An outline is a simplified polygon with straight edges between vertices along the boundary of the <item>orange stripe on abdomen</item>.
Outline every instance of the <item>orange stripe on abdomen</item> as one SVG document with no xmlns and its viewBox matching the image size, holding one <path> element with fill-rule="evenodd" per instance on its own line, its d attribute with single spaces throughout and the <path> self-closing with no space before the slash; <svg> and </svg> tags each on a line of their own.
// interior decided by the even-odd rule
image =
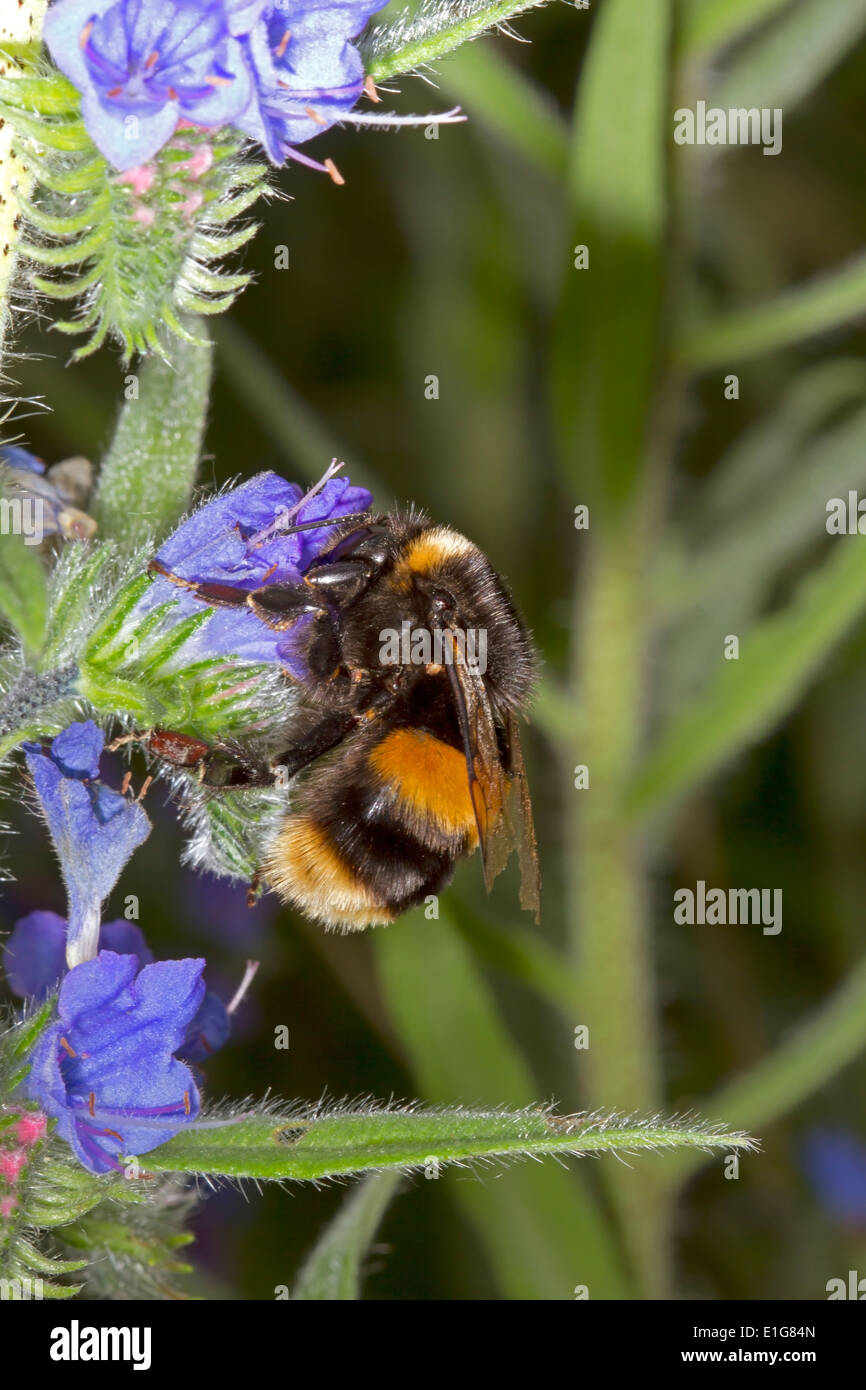
<svg viewBox="0 0 866 1390">
<path fill-rule="evenodd" d="M 368 758 L 371 767 L 419 818 L 431 821 L 440 830 L 449 834 L 467 834 L 473 847 L 477 841 L 476 823 L 469 790 L 466 760 L 460 751 L 426 732 L 407 728 L 394 730 L 375 746 Z"/>
</svg>

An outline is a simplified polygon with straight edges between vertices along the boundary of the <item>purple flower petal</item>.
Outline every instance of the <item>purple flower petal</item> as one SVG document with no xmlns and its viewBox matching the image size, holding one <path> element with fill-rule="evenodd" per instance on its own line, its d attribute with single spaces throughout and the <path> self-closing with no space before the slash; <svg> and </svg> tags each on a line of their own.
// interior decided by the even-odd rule
<svg viewBox="0 0 866 1390">
<path fill-rule="evenodd" d="M 125 171 L 151 159 L 170 138 L 181 116 L 201 126 L 221 126 L 233 122 L 249 105 L 253 90 L 252 76 L 240 43 L 233 35 L 261 16 L 263 5 L 229 3 L 225 0 L 57 0 L 46 16 L 45 39 L 54 60 L 82 94 L 82 118 L 96 146 L 115 167 Z"/>
<path fill-rule="evenodd" d="M 186 1036 L 178 1054 L 185 1061 L 196 1064 L 203 1063 L 215 1052 L 222 1048 L 227 1041 L 231 1030 L 231 1020 L 223 1001 L 212 991 L 207 991 L 199 1009 L 187 1030 Z"/>
<path fill-rule="evenodd" d="M 100 949 L 123 955 L 133 955 L 138 961 L 141 968 L 154 962 L 154 956 L 146 942 L 143 930 L 135 923 L 122 918 L 111 920 L 101 926 L 99 936 Z"/>
<path fill-rule="evenodd" d="M 110 108 L 96 96 L 86 93 L 82 97 L 82 117 L 94 143 L 106 159 L 118 170 L 123 172 L 148 162 L 173 134 L 179 117 L 179 103 L 168 101 L 152 112 L 142 111 L 130 113 L 119 106 Z"/>
<path fill-rule="evenodd" d="M 53 912 L 37 910 L 17 920 L 4 949 L 7 979 L 12 992 L 18 996 L 43 1000 L 56 988 L 67 971 L 66 952 L 68 925 L 66 919 Z M 99 948 L 119 954 L 134 955 L 141 966 L 152 963 L 154 958 L 139 927 L 125 919 L 116 919 L 102 925 L 99 932 Z"/>
<path fill-rule="evenodd" d="M 248 541 L 273 524 L 279 516 L 296 505 L 303 495 L 299 487 L 286 481 L 273 472 L 263 472 L 240 486 L 211 499 L 191 515 L 169 538 L 156 554 L 157 561 L 179 579 L 228 583 L 248 588 L 258 587 L 270 566 L 277 562 L 282 582 L 292 582 L 298 578 L 301 543 L 298 536 L 283 536 L 278 547 L 274 542 L 269 548 L 250 548 Z"/>
<path fill-rule="evenodd" d="M 0 448 L 0 462 L 7 467 L 18 471 L 36 474 L 44 474 L 46 469 L 44 461 L 25 449 L 18 446 L 5 445 Z"/>
<path fill-rule="evenodd" d="M 90 78 L 81 40 L 83 32 L 90 21 L 103 15 L 111 8 L 116 0 L 59 0 L 48 9 L 45 16 L 43 30 L 44 41 L 60 71 L 82 92 L 88 89 Z"/>
<path fill-rule="evenodd" d="M 65 777 L 95 780 L 99 775 L 100 756 L 104 745 L 104 736 L 92 720 L 72 724 L 54 739 L 51 746 L 51 757 Z"/>
<path fill-rule="evenodd" d="M 815 1128 L 808 1133 L 803 1144 L 803 1165 L 817 1192 L 821 1203 L 834 1219 L 849 1226 L 866 1227 L 866 1144 L 851 1132 Z"/>
<path fill-rule="evenodd" d="M 66 969 L 66 947 L 67 921 L 54 912 L 36 910 L 17 920 L 5 946 L 5 966 L 8 983 L 13 993 L 20 997 L 30 996 L 40 1001 L 47 997 L 58 983 Z"/>
<path fill-rule="evenodd" d="M 370 16 L 383 7 L 381 3 L 337 4 L 327 3 L 291 3 L 273 10 L 268 19 L 253 30 L 244 42 L 255 85 L 254 99 L 236 121 L 239 128 L 262 144 L 272 161 L 280 165 L 292 152 L 289 147 L 309 140 L 344 117 L 356 103 L 363 92 L 364 68 L 359 54 L 349 40 L 359 33 Z"/>
<path fill-rule="evenodd" d="M 214 499 L 192 514 L 163 545 L 155 558 L 173 577 L 157 575 L 136 609 L 143 616 L 168 600 L 176 604 L 171 622 L 203 611 L 203 600 L 183 584 L 203 583 L 224 584 L 247 591 L 278 583 L 299 583 L 314 559 L 328 546 L 340 517 L 370 508 L 371 494 L 342 477 L 333 477 L 299 509 L 302 490 L 269 471 Z M 253 662 L 281 662 L 300 680 L 308 671 L 296 651 L 296 640 L 306 623 L 300 617 L 289 634 L 270 628 L 245 607 L 219 607 L 183 647 L 184 662 L 225 656 Z M 333 525 L 292 534 L 280 529 L 279 519 L 290 512 L 297 523 L 333 518 Z"/>
<path fill-rule="evenodd" d="M 191 959 L 150 964 L 139 972 L 137 957 L 101 951 L 97 957 L 70 970 L 59 993 L 57 1021 L 42 1034 L 33 1053 L 27 1093 L 57 1119 L 57 1130 L 89 1171 L 102 1172 L 120 1168 L 124 1157 L 146 1153 L 169 1139 L 199 1114 L 200 1100 L 190 1069 L 175 1057 L 203 1000 L 202 960 Z"/>
<path fill-rule="evenodd" d="M 68 960 L 75 965 L 95 954 L 98 939 L 101 905 L 115 885 L 126 862 L 150 832 L 150 822 L 140 806 L 99 783 L 82 781 L 78 770 L 73 777 L 66 776 L 55 752 L 58 742 L 79 769 L 93 753 L 93 738 L 86 724 L 74 724 L 53 742 L 50 756 L 26 746 L 26 759 L 59 860 L 69 903 Z"/>
</svg>

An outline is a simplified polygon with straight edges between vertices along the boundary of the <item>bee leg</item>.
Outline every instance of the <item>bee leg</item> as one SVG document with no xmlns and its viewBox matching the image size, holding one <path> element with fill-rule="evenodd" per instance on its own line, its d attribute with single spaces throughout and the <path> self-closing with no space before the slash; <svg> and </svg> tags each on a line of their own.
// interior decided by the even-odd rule
<svg viewBox="0 0 866 1390">
<path fill-rule="evenodd" d="M 260 870 L 256 870 L 253 875 L 247 889 L 247 905 L 248 909 L 252 909 L 256 906 L 262 881 L 262 875 Z"/>
<path fill-rule="evenodd" d="M 235 751 L 214 747 L 201 761 L 197 770 L 199 782 L 210 789 L 228 791 L 240 788 L 274 787 L 275 778 L 269 765 L 246 760 Z"/>
<path fill-rule="evenodd" d="M 325 556 L 321 563 L 311 568 L 305 576 L 305 584 L 320 594 L 325 601 L 341 606 L 350 602 L 361 594 L 369 585 L 374 573 L 374 568 L 368 559 L 361 557 L 328 563 Z"/>
<path fill-rule="evenodd" d="M 216 607 L 248 607 L 267 625 L 277 630 L 285 629 L 304 613 L 321 611 L 322 601 L 316 597 L 315 593 L 302 584 L 273 584 L 254 590 L 250 590 L 231 585 L 214 582 L 185 580 L 175 575 L 158 561 L 151 560 L 147 569 L 192 592 L 205 604 Z"/>
<path fill-rule="evenodd" d="M 292 777 L 317 758 L 339 744 L 354 726 L 356 721 L 355 715 L 348 711 L 338 711 L 326 715 L 312 729 L 290 748 L 272 759 L 271 767 L 285 769 L 284 776 Z"/>
</svg>

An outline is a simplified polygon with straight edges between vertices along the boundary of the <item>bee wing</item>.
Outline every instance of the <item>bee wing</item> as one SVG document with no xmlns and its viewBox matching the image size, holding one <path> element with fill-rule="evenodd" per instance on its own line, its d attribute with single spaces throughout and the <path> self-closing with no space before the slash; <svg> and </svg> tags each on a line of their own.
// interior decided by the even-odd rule
<svg viewBox="0 0 866 1390">
<path fill-rule="evenodd" d="M 493 711 L 482 679 L 461 658 L 455 647 L 453 661 L 446 666 L 452 686 L 466 758 L 469 789 L 476 820 L 485 882 L 488 891 L 507 863 L 514 849 L 518 850 L 521 874 L 521 907 L 534 912 L 538 921 L 540 910 L 540 882 L 531 806 L 516 719 L 510 713 L 506 719 L 505 733 L 509 766 L 506 770 Z"/>
<path fill-rule="evenodd" d="M 536 923 L 540 923 L 540 902 L 541 882 L 532 809 L 517 719 L 510 711 L 505 721 L 511 761 L 509 781 L 510 793 L 508 812 L 511 821 L 512 837 L 517 846 L 521 878 L 520 902 L 522 909 L 533 912 Z"/>
</svg>

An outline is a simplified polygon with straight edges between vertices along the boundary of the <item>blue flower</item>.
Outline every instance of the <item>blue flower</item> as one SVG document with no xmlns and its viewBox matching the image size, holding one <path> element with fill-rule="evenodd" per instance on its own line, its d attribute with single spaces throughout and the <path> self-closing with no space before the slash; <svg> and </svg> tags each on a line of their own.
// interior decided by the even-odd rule
<svg viewBox="0 0 866 1390">
<path fill-rule="evenodd" d="M 847 1225 L 866 1227 L 866 1145 L 851 1133 L 814 1128 L 807 1135 L 803 1145 L 803 1165 L 816 1189 L 824 1207 L 835 1219 Z"/>
<path fill-rule="evenodd" d="M 93 141 L 113 166 L 126 173 L 148 163 L 183 121 L 208 128 L 230 125 L 260 142 L 274 164 L 294 159 L 342 181 L 331 159 L 319 164 L 295 147 L 346 118 L 354 124 L 395 126 L 462 120 L 457 110 L 437 116 L 383 116 L 353 109 L 364 90 L 377 101 L 352 40 L 386 0 L 56 0 L 45 18 L 45 40 L 56 63 L 81 94 L 82 117 Z"/>
<path fill-rule="evenodd" d="M 82 94 L 82 117 L 95 144 L 111 164 L 124 172 L 150 160 L 171 136 L 181 118 L 209 128 L 234 122 L 252 100 L 252 79 L 239 37 L 260 18 L 266 1 L 240 0 L 60 0 L 49 9 L 44 26 L 45 42 L 58 66 Z"/>
<path fill-rule="evenodd" d="M 281 165 L 289 157 L 336 175 L 332 165 L 316 163 L 293 148 L 344 118 L 353 108 L 364 90 L 364 70 L 359 52 L 350 41 L 388 0 L 349 0 L 344 4 L 329 0 L 284 0 L 243 40 L 254 79 L 254 96 L 248 107 L 236 122 L 240 129 L 261 143 L 273 162 Z"/>
<path fill-rule="evenodd" d="M 64 980 L 59 993 L 57 1020 L 44 1031 L 34 1049 L 27 1084 L 28 1094 L 57 1120 L 57 1133 L 70 1144 L 82 1164 L 95 1174 L 123 1168 L 124 1157 L 142 1154 L 169 1140 L 199 1114 L 200 1099 L 191 1070 L 175 1056 L 204 998 L 203 960 L 191 959 L 150 964 L 139 971 L 139 958 L 102 950 L 97 957 L 71 969 Z"/>
<path fill-rule="evenodd" d="M 202 1063 L 226 1044 L 231 1031 L 231 1015 L 223 1002 L 215 992 L 208 991 L 187 1030 L 178 1054 L 185 1061 L 196 1064 Z"/>
<path fill-rule="evenodd" d="M 52 741 L 48 755 L 36 744 L 25 744 L 26 761 L 59 859 L 68 899 L 67 962 L 71 967 L 92 958 L 97 952 L 102 902 L 113 889 L 126 862 L 150 832 L 150 824 L 141 806 L 99 782 L 99 764 L 104 742 L 103 735 L 92 721 L 73 723 Z"/>
<path fill-rule="evenodd" d="M 68 925 L 66 919 L 51 911 L 37 910 L 16 921 L 5 947 L 5 965 L 7 978 L 11 991 L 19 997 L 29 997 L 41 1001 L 51 994 L 67 971 L 66 952 Z M 153 962 L 154 956 L 147 946 L 142 930 L 136 924 L 125 919 L 115 919 L 100 926 L 98 944 L 100 949 L 126 955 L 134 955 L 142 967 Z"/>
<path fill-rule="evenodd" d="M 16 921 L 5 948 L 5 964 L 8 983 L 14 994 L 41 1002 L 56 989 L 67 972 L 66 947 L 68 925 L 65 919 L 54 912 L 37 910 Z M 178 1054 L 183 1060 L 200 1064 L 225 1045 L 231 1033 L 231 1012 L 215 992 L 208 991 L 187 1029 Z M 100 951 L 135 957 L 140 968 L 153 963 L 154 957 L 139 926 L 125 919 L 116 919 L 101 925 L 98 942 Z M 243 985 L 232 1007 L 243 997 Z"/>
<path fill-rule="evenodd" d="M 83 458 L 67 459 L 47 469 L 43 460 L 19 446 L 3 445 L 0 449 L 0 481 L 11 496 L 20 498 L 22 510 L 22 533 L 37 544 L 47 537 L 58 535 L 66 538 L 89 539 L 97 530 L 96 521 L 80 508 L 90 487 L 92 472 L 89 462 Z"/>
<path fill-rule="evenodd" d="M 184 584 L 215 583 L 251 591 L 269 584 L 299 583 L 314 558 L 326 547 L 340 517 L 369 508 L 371 493 L 329 473 L 321 487 L 306 494 L 274 473 L 264 472 L 239 487 L 212 499 L 188 518 L 157 552 L 155 563 L 171 575 L 171 579 L 158 574 L 136 610 L 143 615 L 167 600 L 177 601 L 176 618 L 202 612 L 202 600 Z M 295 660 L 293 632 L 279 632 L 267 626 L 246 607 L 230 608 L 217 607 L 209 620 L 183 648 L 184 663 L 222 655 L 255 662 L 281 662 L 292 670 Z M 335 523 L 311 530 L 288 534 L 286 527 L 320 519 Z"/>
</svg>

